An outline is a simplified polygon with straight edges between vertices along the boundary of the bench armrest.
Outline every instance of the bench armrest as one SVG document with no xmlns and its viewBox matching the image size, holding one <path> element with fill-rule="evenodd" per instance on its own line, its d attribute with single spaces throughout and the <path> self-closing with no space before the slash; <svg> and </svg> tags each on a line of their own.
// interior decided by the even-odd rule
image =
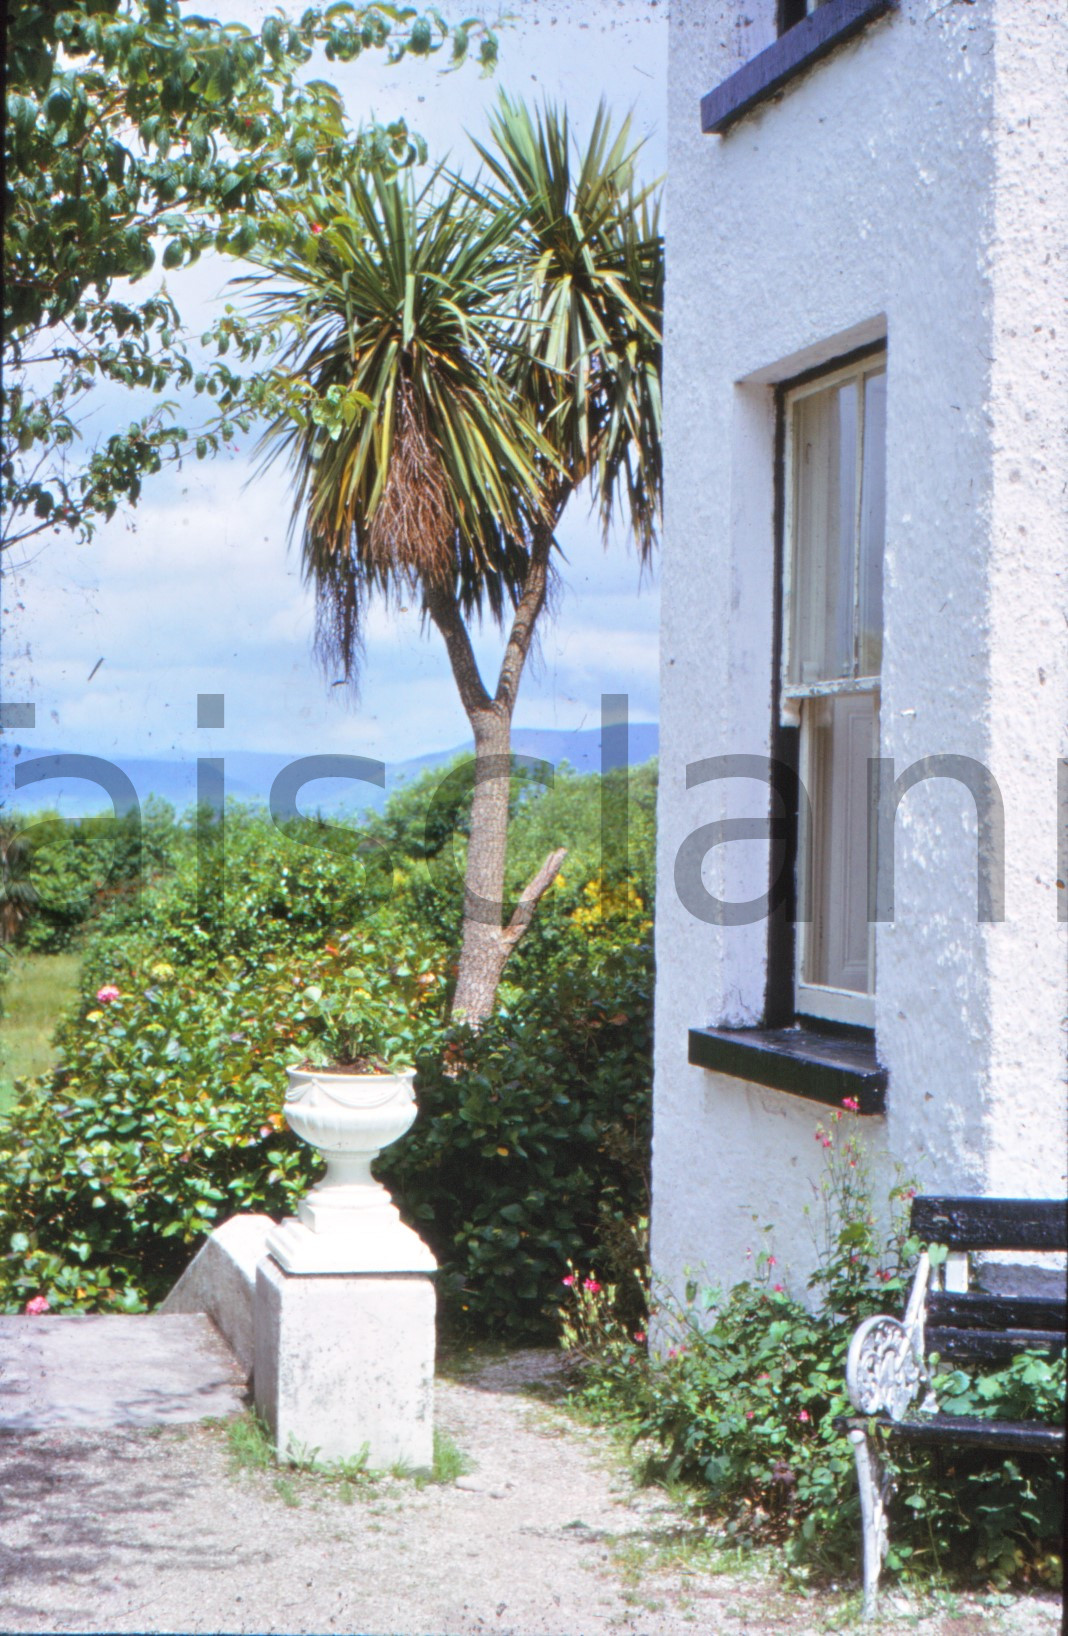
<svg viewBox="0 0 1068 1636">
<path fill-rule="evenodd" d="M 915 1350 L 912 1337 L 900 1321 L 883 1314 L 864 1320 L 851 1339 L 846 1368 L 846 1382 L 850 1400 L 861 1414 L 887 1413 L 895 1422 L 903 1420 L 927 1378 L 922 1358 Z"/>
<path fill-rule="evenodd" d="M 930 1270 L 928 1257 L 925 1251 L 920 1258 L 903 1322 L 886 1315 L 877 1315 L 862 1322 L 852 1337 L 847 1358 L 846 1383 L 850 1399 L 857 1411 L 864 1414 L 887 1413 L 893 1421 L 902 1421 L 928 1379 L 924 1359 L 924 1313 Z"/>
</svg>

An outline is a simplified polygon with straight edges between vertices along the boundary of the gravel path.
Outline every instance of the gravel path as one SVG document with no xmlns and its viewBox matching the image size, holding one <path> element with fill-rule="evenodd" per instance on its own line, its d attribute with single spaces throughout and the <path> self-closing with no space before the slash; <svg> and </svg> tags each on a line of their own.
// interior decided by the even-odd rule
<svg viewBox="0 0 1068 1636">
<path fill-rule="evenodd" d="M 708 1550 L 681 1554 L 677 1543 L 692 1527 L 658 1490 L 633 1493 L 600 1433 L 584 1430 L 525 1390 L 559 1377 L 560 1359 L 551 1353 L 520 1352 L 437 1386 L 437 1422 L 467 1456 L 474 1470 L 454 1484 L 423 1487 L 395 1478 L 343 1487 L 314 1476 L 232 1468 L 226 1427 L 216 1425 L 120 1432 L 7 1434 L 0 1438 L 0 1629 L 5 1631 L 166 1632 L 331 1632 L 525 1636 L 590 1636 L 609 1631 L 658 1636 L 711 1632 L 724 1636 L 829 1632 L 854 1624 L 856 1598 L 788 1590 L 760 1569 L 727 1567 Z M 881 1628 L 935 1636 L 1052 1636 L 1061 1623 L 1056 1599 L 955 1598 L 924 1610 L 890 1597 Z"/>
</svg>

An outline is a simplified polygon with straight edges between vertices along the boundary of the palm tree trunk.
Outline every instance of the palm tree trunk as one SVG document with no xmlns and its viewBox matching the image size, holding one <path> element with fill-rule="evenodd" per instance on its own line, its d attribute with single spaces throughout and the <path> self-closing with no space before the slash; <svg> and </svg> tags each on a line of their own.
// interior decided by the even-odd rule
<svg viewBox="0 0 1068 1636">
<path fill-rule="evenodd" d="M 463 937 L 451 1015 L 478 1028 L 492 1012 L 504 965 L 528 926 L 541 896 L 549 888 L 566 855 L 566 848 L 552 852 L 522 892 L 510 920 L 504 925 L 504 896 L 511 759 L 511 721 L 523 667 L 545 598 L 552 533 L 547 527 L 539 533 L 531 553 L 531 565 L 508 640 L 495 695 L 491 699 L 482 682 L 463 619 L 453 594 L 437 588 L 426 593 L 427 609 L 445 641 L 452 669 L 475 738 L 475 777 L 466 870 Z"/>
<path fill-rule="evenodd" d="M 511 719 L 509 712 L 493 708 L 475 713 L 471 718 L 475 741 L 475 784 L 473 789 L 465 884 L 463 938 L 452 1011 L 476 1026 L 491 1014 L 499 981 L 510 950 L 502 938 L 509 796 Z"/>
</svg>

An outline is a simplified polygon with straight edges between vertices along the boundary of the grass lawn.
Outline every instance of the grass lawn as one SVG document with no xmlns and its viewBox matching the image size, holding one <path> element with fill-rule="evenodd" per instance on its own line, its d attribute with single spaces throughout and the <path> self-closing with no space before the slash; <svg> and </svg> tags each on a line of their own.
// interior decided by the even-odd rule
<svg viewBox="0 0 1068 1636">
<path fill-rule="evenodd" d="M 7 1112 L 14 1100 L 13 1080 L 45 1072 L 53 1061 L 52 1035 L 61 1016 L 77 995 L 80 955 L 71 951 L 55 954 L 21 954 L 14 959 L 3 993 L 3 1014 L 0 1018 L 0 1115 Z"/>
</svg>

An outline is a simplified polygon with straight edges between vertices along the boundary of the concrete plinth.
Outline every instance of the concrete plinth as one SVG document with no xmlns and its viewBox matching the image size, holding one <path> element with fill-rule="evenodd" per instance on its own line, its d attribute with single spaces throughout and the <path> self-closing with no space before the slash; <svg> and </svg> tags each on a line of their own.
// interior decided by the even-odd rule
<svg viewBox="0 0 1068 1636">
<path fill-rule="evenodd" d="M 248 1214 L 233 1217 L 214 1230 L 160 1306 L 160 1314 L 207 1313 L 230 1346 L 248 1377 L 254 1372 L 254 1299 L 257 1265 L 266 1253 L 267 1237 L 276 1227 L 269 1216 Z"/>
<path fill-rule="evenodd" d="M 368 1467 L 379 1470 L 400 1463 L 416 1469 L 432 1465 L 435 1292 L 430 1277 L 420 1274 L 289 1274 L 269 1255 L 258 1266 L 255 1305 L 255 1402 L 273 1433 L 280 1459 L 316 1451 L 320 1461 L 352 1458 L 366 1448 Z"/>
</svg>

